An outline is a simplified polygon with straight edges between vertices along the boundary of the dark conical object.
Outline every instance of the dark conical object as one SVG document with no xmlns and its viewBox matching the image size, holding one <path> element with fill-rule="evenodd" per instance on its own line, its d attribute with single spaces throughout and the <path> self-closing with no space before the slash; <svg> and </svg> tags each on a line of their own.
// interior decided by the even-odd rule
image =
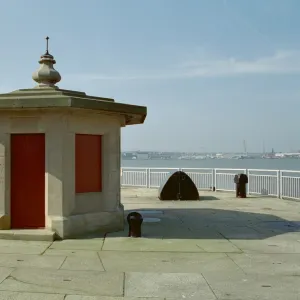
<svg viewBox="0 0 300 300">
<path fill-rule="evenodd" d="M 200 200 L 198 190 L 195 184 L 189 176 L 185 172 L 181 171 L 177 171 L 170 175 L 161 185 L 159 189 L 159 194 L 158 198 L 161 200 L 178 200 L 182 201 L 187 200 Z"/>
</svg>

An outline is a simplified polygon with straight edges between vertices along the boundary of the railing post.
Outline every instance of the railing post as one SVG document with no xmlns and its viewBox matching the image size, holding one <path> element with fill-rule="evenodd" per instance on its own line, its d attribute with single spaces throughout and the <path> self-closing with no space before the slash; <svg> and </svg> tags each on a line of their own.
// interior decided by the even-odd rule
<svg viewBox="0 0 300 300">
<path fill-rule="evenodd" d="M 146 172 L 147 176 L 146 174 L 147 180 L 147 188 L 151 188 L 151 178 L 150 173 L 151 175 L 151 170 L 152 169 L 148 168 L 147 167 Z"/>
<path fill-rule="evenodd" d="M 277 194 L 278 198 L 282 198 L 282 186 L 283 188 L 282 184 L 283 186 L 282 179 L 282 172 L 281 170 L 277 170 Z"/>
<path fill-rule="evenodd" d="M 215 191 L 217 191 L 217 170 L 218 169 L 214 168 L 214 179 L 213 186 L 215 187 Z"/>
<path fill-rule="evenodd" d="M 123 182 L 123 167 L 121 167 L 120 170 L 120 185 L 122 188 Z"/>
<path fill-rule="evenodd" d="M 251 182 L 250 184 L 250 173 L 249 169 L 244 170 L 247 172 L 245 172 L 248 178 L 248 184 L 246 186 L 246 195 L 250 195 L 250 190 L 251 192 L 250 186 Z"/>
</svg>

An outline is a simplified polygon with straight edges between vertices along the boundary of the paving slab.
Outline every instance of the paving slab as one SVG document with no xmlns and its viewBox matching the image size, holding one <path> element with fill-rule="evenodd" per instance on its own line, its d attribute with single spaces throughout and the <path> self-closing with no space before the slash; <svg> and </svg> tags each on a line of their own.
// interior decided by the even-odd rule
<svg viewBox="0 0 300 300">
<path fill-rule="evenodd" d="M 71 256 L 66 258 L 66 259 L 63 263 L 60 269 L 65 270 L 92 271 L 90 270 L 97 271 L 104 271 L 104 269 L 99 257 L 89 257 L 75 256 Z"/>
<path fill-rule="evenodd" d="M 98 238 L 94 238 L 88 239 L 90 238 L 82 239 L 73 239 L 60 241 L 56 241 L 51 245 L 50 249 L 55 249 L 76 250 L 93 250 L 98 251 L 102 249 L 104 237 L 100 237 Z"/>
<path fill-rule="evenodd" d="M 278 240 L 279 241 L 283 240 L 288 241 L 295 241 L 299 242 L 300 240 L 300 233 L 296 232 L 287 232 L 283 233 L 279 233 L 273 236 L 269 237 L 264 240 L 269 241 L 274 241 Z M 274 230 L 273 231 L 274 233 Z"/>
<path fill-rule="evenodd" d="M 196 244 L 202 249 L 207 252 L 215 253 L 217 252 L 226 253 L 235 252 L 239 253 L 242 252 L 240 248 L 236 245 L 231 242 L 231 241 L 224 239 L 220 240 L 206 239 L 198 239 L 197 241 L 196 239 Z"/>
<path fill-rule="evenodd" d="M 154 297 L 156 298 L 142 297 L 137 298 L 135 297 L 115 297 L 97 296 L 87 296 L 71 295 L 67 295 L 65 299 L 66 300 L 164 300 L 167 298 L 160 298 Z M 169 299 L 172 300 L 174 299 Z M 169 300 L 168 298 L 167 300 Z M 0 299 L 1 300 L 1 297 Z"/>
<path fill-rule="evenodd" d="M 58 270 L 44 269 L 41 273 L 41 269 L 27 268 L 18 268 L 20 269 L 13 270 L 8 278 L 3 281 L 0 285 L 0 290 L 3 291 L 29 292 L 34 293 L 38 292 L 43 293 L 70 294 L 97 296 L 99 295 L 108 296 L 123 296 L 123 291 L 124 273 L 103 272 L 89 271 L 90 272 L 82 271 Z"/>
<path fill-rule="evenodd" d="M 232 244 L 233 244 L 244 252 L 247 253 L 300 253 L 300 243 L 296 241 L 288 240 L 286 240 L 282 238 L 283 239 L 276 239 L 254 240 L 230 240 Z"/>
<path fill-rule="evenodd" d="M 270 229 L 266 229 L 260 228 L 262 229 L 257 229 L 255 230 L 264 232 L 264 230 L 267 230 L 272 231 L 273 234 L 268 236 L 267 238 L 277 238 L 279 239 L 283 237 L 285 239 L 290 239 L 299 240 L 300 238 L 300 232 L 293 232 L 291 231 L 289 232 L 286 230 Z"/>
<path fill-rule="evenodd" d="M 49 248 L 42 254 L 45 256 L 70 256 L 94 258 L 98 258 L 98 255 L 96 250 L 79 250 L 61 249 L 53 249 Z"/>
<path fill-rule="evenodd" d="M 145 273 L 138 272 L 134 273 L 125 273 L 125 296 L 138 297 L 161 297 L 185 299 L 197 299 L 215 300 L 216 298 L 201 274 L 185 273 Z"/>
<path fill-rule="evenodd" d="M 108 250 L 119 251 L 145 251 L 180 252 L 204 252 L 201 248 L 196 245 L 196 240 L 192 239 L 191 240 L 187 239 L 167 239 L 163 240 L 158 238 L 157 239 L 153 238 L 154 239 L 142 238 L 121 238 L 123 237 L 117 238 L 106 238 L 102 250 L 104 251 Z"/>
<path fill-rule="evenodd" d="M 40 254 L 44 252 L 52 243 L 51 242 L 35 241 L 27 241 L 7 240 L 0 240 L 0 253 L 5 253 L 10 254 L 14 253 L 18 254 Z"/>
<path fill-rule="evenodd" d="M 28 254 L 30 255 L 18 254 L 0 254 L 0 266 L 9 267 L 26 267 L 31 268 L 29 267 L 38 268 L 48 268 L 59 269 L 61 265 L 62 265 L 66 258 L 65 256 L 46 256 L 36 255 Z"/>
<path fill-rule="evenodd" d="M 187 253 L 165 252 L 140 252 L 106 251 L 100 251 L 99 255 L 106 271 L 123 272 L 147 272 L 170 273 L 200 273 L 204 271 L 210 271 L 223 272 L 223 270 L 236 270 L 238 267 L 225 253 Z"/>
<path fill-rule="evenodd" d="M 203 274 L 209 285 L 218 299 L 242 300 L 240 299 L 251 300 L 257 299 L 262 300 L 283 300 L 281 299 L 290 300 L 298 300 L 300 291 L 300 277 L 294 276 L 277 276 L 254 274 L 245 274 L 242 272 L 228 272 L 226 275 L 215 272 L 211 272 Z"/>
<path fill-rule="evenodd" d="M 0 267 L 0 283 L 4 281 L 12 272 L 15 269 L 11 268 L 5 267 Z"/>
<path fill-rule="evenodd" d="M 228 253 L 228 255 L 245 273 L 252 274 L 280 275 L 300 276 L 300 254 L 260 254 L 256 253 L 250 254 L 242 254 Z"/>
<path fill-rule="evenodd" d="M 263 235 L 264 236 L 260 239 L 280 239 L 282 238 L 286 240 L 295 240 L 300 239 L 300 233 L 298 232 L 293 232 L 285 230 L 284 231 L 282 230 L 271 228 L 263 227 L 258 224 L 260 223 L 252 225 L 251 226 L 252 228 Z"/>
<path fill-rule="evenodd" d="M 205 226 L 201 227 L 203 228 L 189 228 L 190 230 L 190 235 L 197 239 L 215 239 L 220 240 L 225 239 L 223 235 L 216 229 L 218 228 L 213 228 Z"/>
<path fill-rule="evenodd" d="M 54 241 L 55 237 L 55 232 L 45 229 L 11 229 L 9 230 L 0 230 L 0 239 L 16 240 L 35 241 L 45 241 L 50 242 Z"/>
<path fill-rule="evenodd" d="M 148 224 L 150 223 L 143 223 L 142 230 L 142 237 L 145 238 L 157 238 L 161 239 L 163 238 L 163 234 L 167 231 L 165 226 L 161 224 L 154 223 Z M 106 238 L 110 238 L 123 237 L 125 238 L 128 237 L 129 229 L 128 225 L 126 224 L 124 229 L 125 230 L 116 232 L 108 233 L 106 234 Z"/>
<path fill-rule="evenodd" d="M 17 292 L 1 291 L 0 296 L 0 300 L 42 300 L 40 299 L 47 300 L 65 300 L 64 295 L 57 294 L 41 293 L 29 293 Z"/>
<path fill-rule="evenodd" d="M 256 239 L 263 239 L 264 237 L 264 235 L 253 228 L 251 228 L 247 226 L 241 226 L 237 227 L 229 226 L 231 227 L 226 227 L 220 228 L 218 229 L 221 234 L 227 239 L 244 239 L 242 240 L 249 239 L 251 240 Z"/>
</svg>

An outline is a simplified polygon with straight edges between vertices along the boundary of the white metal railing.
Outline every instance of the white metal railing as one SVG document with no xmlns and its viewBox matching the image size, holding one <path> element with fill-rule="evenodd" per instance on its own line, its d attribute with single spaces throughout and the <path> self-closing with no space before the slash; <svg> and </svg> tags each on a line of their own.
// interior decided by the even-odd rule
<svg viewBox="0 0 300 300">
<path fill-rule="evenodd" d="M 148 184 L 148 170 L 150 169 L 144 168 L 121 168 L 121 185 L 124 186 L 130 186 L 145 187 L 149 187 Z"/>
<path fill-rule="evenodd" d="M 280 196 L 283 198 L 300 199 L 300 171 L 285 170 L 281 170 L 279 171 L 280 183 Z"/>
<path fill-rule="evenodd" d="M 248 175 L 247 193 L 265 196 L 271 196 L 281 198 L 288 198 L 300 200 L 300 171 L 284 170 L 247 169 L 235 169 L 213 168 L 155 168 L 123 167 L 121 170 L 121 186 L 131 186 L 153 188 L 159 188 L 163 183 L 169 177 L 171 173 L 181 170 L 185 172 L 194 182 L 198 189 L 211 189 L 214 187 L 216 191 L 235 191 L 234 174 L 243 173 Z"/>
<path fill-rule="evenodd" d="M 248 193 L 251 194 L 255 194 L 267 196 L 273 196 L 280 197 L 280 178 L 279 174 L 281 172 L 278 170 L 253 169 L 248 169 L 247 171 L 248 179 Z"/>
<path fill-rule="evenodd" d="M 214 183 L 215 189 L 221 191 L 233 191 L 235 190 L 234 177 L 236 174 L 241 173 L 246 173 L 246 169 L 224 169 L 218 168 L 220 169 L 213 169 L 215 170 L 215 174 L 214 179 L 215 177 Z"/>
<path fill-rule="evenodd" d="M 208 168 L 182 168 L 180 169 L 187 174 L 193 181 L 199 190 L 200 189 L 207 189 L 207 190 L 211 189 L 214 185 L 213 183 L 214 179 L 214 169 Z"/>
</svg>

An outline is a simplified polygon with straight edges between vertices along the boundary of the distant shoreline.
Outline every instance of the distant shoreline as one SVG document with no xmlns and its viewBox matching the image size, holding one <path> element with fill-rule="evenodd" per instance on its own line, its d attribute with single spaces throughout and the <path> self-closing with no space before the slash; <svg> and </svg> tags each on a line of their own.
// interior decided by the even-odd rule
<svg viewBox="0 0 300 300">
<path fill-rule="evenodd" d="M 250 159 L 208 159 L 192 160 L 166 159 L 150 160 L 149 159 L 121 160 L 121 167 L 137 167 L 148 168 L 225 168 L 232 169 L 236 168 L 243 169 L 256 169 L 279 170 L 300 170 L 300 159 L 289 158 L 273 159 L 264 159 L 260 158 Z"/>
</svg>

